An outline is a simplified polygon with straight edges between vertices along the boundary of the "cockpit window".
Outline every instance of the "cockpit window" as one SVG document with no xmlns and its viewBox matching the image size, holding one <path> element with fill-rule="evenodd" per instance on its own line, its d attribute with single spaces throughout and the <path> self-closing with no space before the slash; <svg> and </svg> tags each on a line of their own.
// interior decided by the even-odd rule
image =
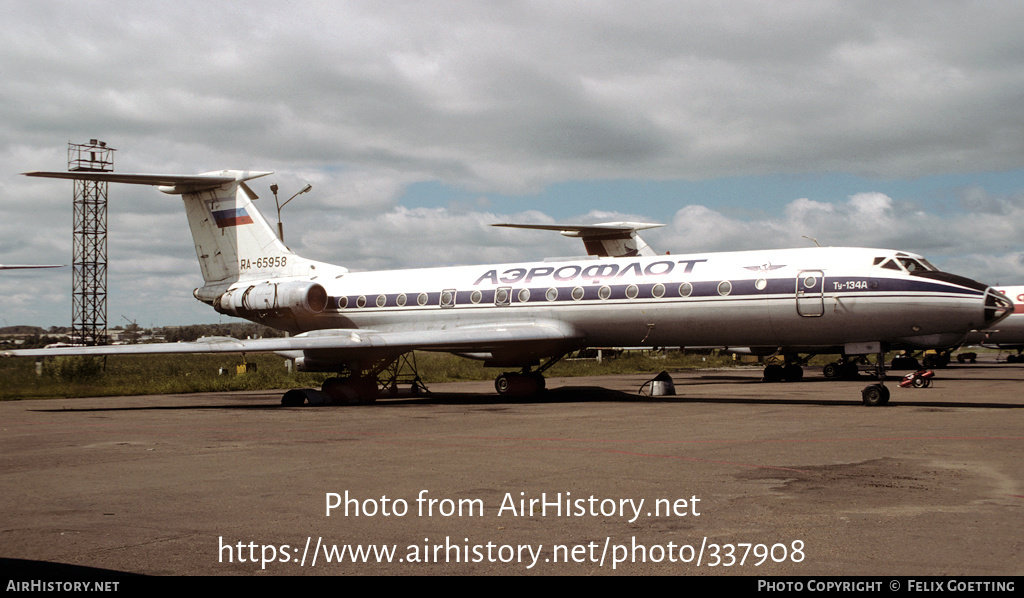
<svg viewBox="0 0 1024 598">
<path fill-rule="evenodd" d="M 906 271 L 912 274 L 920 274 L 926 272 L 938 272 L 937 268 L 923 258 L 910 257 L 905 254 L 897 254 L 895 258 L 878 257 L 874 258 L 873 265 L 886 269 L 901 271 Z"/>
<path fill-rule="evenodd" d="M 921 261 L 911 258 L 902 257 L 897 258 L 907 271 L 913 274 L 933 270 L 934 268 L 930 268 Z"/>
</svg>

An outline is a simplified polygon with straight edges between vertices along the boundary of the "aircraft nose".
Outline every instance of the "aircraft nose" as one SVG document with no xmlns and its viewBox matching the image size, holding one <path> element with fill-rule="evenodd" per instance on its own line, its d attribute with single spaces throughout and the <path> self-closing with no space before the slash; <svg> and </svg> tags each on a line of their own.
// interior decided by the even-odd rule
<svg viewBox="0 0 1024 598">
<path fill-rule="evenodd" d="M 984 328 L 990 328 L 995 324 L 1004 319 L 1014 312 L 1014 308 L 1013 304 L 1004 294 L 990 287 L 986 290 L 984 316 L 985 324 Z"/>
</svg>

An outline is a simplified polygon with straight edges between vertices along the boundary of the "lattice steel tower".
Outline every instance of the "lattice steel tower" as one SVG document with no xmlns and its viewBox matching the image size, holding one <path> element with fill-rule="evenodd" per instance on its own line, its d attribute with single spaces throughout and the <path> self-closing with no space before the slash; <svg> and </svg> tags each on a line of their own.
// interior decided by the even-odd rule
<svg viewBox="0 0 1024 598">
<path fill-rule="evenodd" d="M 106 345 L 107 309 L 107 182 L 90 181 L 75 179 L 74 185 L 73 274 L 72 336 L 73 342 L 89 345 Z M 72 172 L 108 172 L 113 170 L 113 149 L 106 146 L 105 142 L 93 139 L 87 144 L 68 144 L 68 170 Z"/>
</svg>

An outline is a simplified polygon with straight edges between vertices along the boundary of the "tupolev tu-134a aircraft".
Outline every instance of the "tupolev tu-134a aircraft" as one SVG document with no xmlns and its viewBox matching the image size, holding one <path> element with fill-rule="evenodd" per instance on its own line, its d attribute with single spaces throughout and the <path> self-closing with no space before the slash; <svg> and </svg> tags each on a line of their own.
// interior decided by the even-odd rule
<svg viewBox="0 0 1024 598">
<path fill-rule="evenodd" d="M 79 354 L 237 352 L 275 352 L 293 359 L 298 370 L 336 372 L 320 389 L 290 389 L 281 400 L 286 405 L 371 402 L 379 396 L 377 374 L 412 350 L 448 352 L 485 361 L 485 365 L 513 369 L 496 377 L 498 393 L 527 396 L 544 388 L 543 372 L 564 355 L 587 346 L 773 346 L 782 353 L 835 352 L 877 355 L 877 382 L 862 390 L 864 405 L 887 403 L 883 355 L 889 346 L 948 347 L 972 330 L 990 328 L 1013 311 L 1011 302 L 998 291 L 970 279 L 939 271 L 919 255 L 884 249 L 818 247 L 658 256 L 637 237 L 634 230 L 654 226 L 625 224 L 556 227 L 566 235 L 582 237 L 592 255 L 586 257 L 535 262 L 360 272 L 301 257 L 287 248 L 251 202 L 257 197 L 247 183 L 270 172 L 222 171 L 197 175 L 164 175 L 73 172 L 31 172 L 31 176 L 153 185 L 183 199 L 204 281 L 192 294 L 218 311 L 290 332 L 294 337 L 242 340 L 208 337 L 197 342 L 20 350 L 8 354 L 34 357 Z"/>
</svg>

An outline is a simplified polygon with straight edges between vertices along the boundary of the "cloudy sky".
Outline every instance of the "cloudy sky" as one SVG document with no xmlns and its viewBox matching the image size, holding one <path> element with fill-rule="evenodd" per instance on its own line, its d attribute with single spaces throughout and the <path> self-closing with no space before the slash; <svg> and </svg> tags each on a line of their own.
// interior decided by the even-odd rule
<svg viewBox="0 0 1024 598">
<path fill-rule="evenodd" d="M 807 235 L 823 244 L 898 248 L 924 254 L 942 268 L 994 284 L 1024 284 L 1024 3 L 1017 1 L 586 1 L 178 1 L 68 2 L 6 0 L 0 34 L 0 263 L 71 263 L 72 183 L 22 177 L 22 171 L 67 169 L 67 143 L 101 139 L 114 148 L 118 172 L 195 173 L 228 168 L 275 171 L 254 184 L 264 215 L 276 218 L 270 183 L 279 184 L 282 201 L 308 182 L 314 187 L 283 209 L 287 242 L 299 254 L 358 270 L 532 259 L 579 254 L 583 245 L 554 233 L 491 228 L 493 222 L 582 223 L 629 219 L 667 224 L 643 236 L 655 248 L 675 253 L 808 245 Z M 147 187 L 110 186 L 108 323 L 146 326 L 228 321 L 190 297 L 201 280 L 180 200 Z M 0 271 L 0 324 L 70 325 L 71 270 Z"/>
</svg>

